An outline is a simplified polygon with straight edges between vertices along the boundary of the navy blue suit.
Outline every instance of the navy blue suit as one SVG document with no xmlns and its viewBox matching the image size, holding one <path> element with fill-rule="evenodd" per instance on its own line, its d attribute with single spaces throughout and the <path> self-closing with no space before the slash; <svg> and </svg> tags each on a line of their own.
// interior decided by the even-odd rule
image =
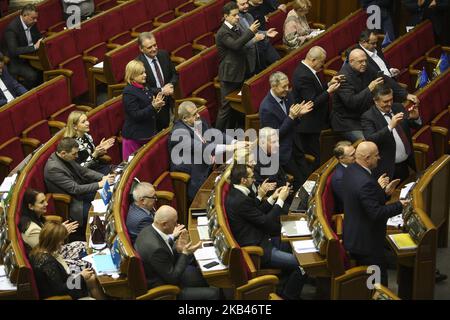
<svg viewBox="0 0 450 320">
<path fill-rule="evenodd" d="M 129 208 L 126 221 L 126 226 L 131 240 L 133 244 L 141 230 L 145 227 L 152 224 L 154 217 L 154 213 L 150 211 L 150 214 L 143 209 L 136 205 L 137 204 L 132 203 Z"/>
<path fill-rule="evenodd" d="M 384 248 L 386 233 L 386 224 L 388 219 L 403 212 L 401 202 L 397 202 L 385 205 L 387 198 L 384 191 L 373 176 L 364 168 L 357 163 L 348 166 L 344 174 L 342 184 L 345 217 L 344 224 L 343 242 L 345 248 L 360 265 L 379 265 L 381 270 L 383 284 L 387 283 L 387 276 L 386 263 L 384 253 Z"/>
<path fill-rule="evenodd" d="M 331 179 L 332 188 L 335 202 L 335 212 L 343 212 L 344 207 L 343 202 L 343 197 L 342 182 L 344 174 L 344 173 L 346 169 L 341 163 L 338 163 L 334 171 L 333 175 Z"/>
<path fill-rule="evenodd" d="M 123 137 L 128 138 L 126 139 L 141 140 L 152 138 L 157 133 L 156 124 L 156 117 L 157 113 L 151 103 L 153 98 L 153 93 L 154 92 L 138 88 L 132 85 L 128 85 L 124 88 L 123 95 L 123 103 L 125 111 L 125 119 L 122 132 Z"/>
<path fill-rule="evenodd" d="M 24 87 L 13 78 L 9 73 L 6 66 L 3 66 L 3 69 L 0 76 L 1 79 L 13 97 L 15 98 L 27 92 L 27 89 Z M 0 106 L 6 105 L 7 101 L 6 97 L 2 91 L 0 89 Z"/>
<path fill-rule="evenodd" d="M 288 94 L 285 100 L 286 112 L 285 114 L 281 106 L 269 91 L 268 93 L 261 103 L 259 110 L 260 124 L 261 128 L 268 127 L 279 130 L 279 142 L 280 148 L 279 152 L 280 162 L 286 172 L 294 176 L 294 186 L 297 190 L 301 186 L 308 176 L 309 170 L 308 164 L 306 163 L 302 149 L 300 140 L 295 138 L 295 129 L 299 122 L 299 119 L 293 120 L 288 116 L 290 108 L 294 103 L 294 100 L 291 94 Z"/>
</svg>

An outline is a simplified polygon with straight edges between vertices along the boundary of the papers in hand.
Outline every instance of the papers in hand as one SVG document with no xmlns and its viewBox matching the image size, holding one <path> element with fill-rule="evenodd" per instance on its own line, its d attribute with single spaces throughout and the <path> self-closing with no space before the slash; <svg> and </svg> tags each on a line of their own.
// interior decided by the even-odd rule
<svg viewBox="0 0 450 320">
<path fill-rule="evenodd" d="M 206 247 L 197 249 L 194 253 L 194 255 L 197 261 L 212 259 L 218 259 L 214 246 L 210 246 L 212 247 Z"/>
<path fill-rule="evenodd" d="M 403 226 L 404 223 L 403 219 L 402 214 L 399 214 L 399 215 L 392 217 L 388 219 L 387 224 L 389 226 L 399 227 Z"/>
<path fill-rule="evenodd" d="M 390 238 L 397 248 L 400 250 L 414 249 L 418 247 L 417 246 L 416 244 L 409 234 L 410 233 L 401 233 L 399 234 L 393 234 L 389 235 Z"/>
<path fill-rule="evenodd" d="M 313 240 L 299 240 L 301 241 L 296 241 L 292 242 L 294 249 L 297 253 L 305 253 L 318 252 L 313 242 Z"/>
<path fill-rule="evenodd" d="M 401 190 L 400 195 L 400 199 L 406 199 L 407 196 L 411 189 L 415 184 L 415 182 L 410 182 L 412 183 L 409 183 L 403 186 L 403 188 Z"/>
<path fill-rule="evenodd" d="M 311 232 L 308 227 L 308 222 L 305 220 L 301 220 L 297 221 L 282 221 L 281 223 L 282 227 L 281 231 L 285 236 L 290 237 L 303 236 L 307 236 L 311 235 Z"/>
<path fill-rule="evenodd" d="M 318 29 L 312 29 L 310 35 L 310 37 L 315 37 L 321 34 L 321 33 L 325 31 L 326 30 Z"/>
<path fill-rule="evenodd" d="M 16 180 L 17 176 L 17 174 L 15 174 L 9 177 L 6 177 L 3 181 L 0 187 L 0 192 L 9 192 L 11 188 Z"/>
</svg>

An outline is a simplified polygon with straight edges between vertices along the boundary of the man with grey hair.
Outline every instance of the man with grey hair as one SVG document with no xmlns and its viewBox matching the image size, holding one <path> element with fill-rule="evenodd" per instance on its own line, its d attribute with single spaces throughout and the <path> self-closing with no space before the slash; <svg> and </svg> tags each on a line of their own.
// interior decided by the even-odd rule
<svg viewBox="0 0 450 320">
<path fill-rule="evenodd" d="M 326 60 L 327 53 L 321 46 L 314 46 L 308 52 L 305 59 L 299 63 L 293 75 L 293 91 L 295 102 L 310 101 L 314 101 L 314 107 L 312 111 L 304 116 L 303 121 L 301 121 L 297 127 L 298 134 L 296 136 L 300 141 L 303 153 L 312 155 L 316 158 L 313 166 L 313 170 L 320 166 L 320 135 L 321 131 L 329 126 L 328 122 L 329 114 L 329 101 L 330 97 L 335 91 L 339 89 L 341 81 L 343 81 L 343 76 L 334 76 L 328 84 L 322 81 L 319 74 Z"/>
<path fill-rule="evenodd" d="M 225 161 L 219 161 L 219 157 L 223 156 L 223 154 L 232 155 L 233 151 L 248 144 L 244 141 L 238 142 L 220 131 L 210 127 L 208 123 L 203 119 L 201 119 L 196 105 L 190 101 L 185 101 L 178 106 L 178 115 L 179 119 L 174 124 L 172 131 L 168 140 L 168 145 L 170 156 L 170 171 L 184 172 L 191 175 L 188 186 L 188 198 L 192 200 L 201 186 L 209 175 L 214 163 L 220 163 Z"/>
<path fill-rule="evenodd" d="M 373 103 L 373 97 L 372 93 L 377 85 L 384 83 L 388 84 L 393 90 L 395 102 L 401 102 L 408 100 L 417 105 L 419 101 L 415 95 L 410 94 L 404 89 L 392 78 L 385 76 L 383 72 L 377 73 L 368 66 L 366 53 L 360 49 L 353 49 L 349 55 L 349 61 L 343 65 L 339 73 L 345 75 L 345 82 L 341 83 L 341 86 L 333 97 L 333 107 L 331 115 L 331 123 L 333 130 L 342 134 L 344 138 L 353 142 L 364 138 L 360 121 L 363 113 L 368 110 Z"/>
<path fill-rule="evenodd" d="M 173 63 L 172 63 L 168 52 L 163 50 L 159 50 L 156 41 L 155 36 L 150 32 L 142 32 L 138 37 L 138 41 L 140 52 L 141 52 L 136 59 L 143 62 L 147 76 L 145 85 L 149 90 L 155 94 L 161 91 L 165 97 L 166 104 L 157 115 L 157 130 L 160 131 L 169 126 L 170 120 L 170 112 L 174 107 L 174 101 L 173 97 L 174 91 L 174 87 L 178 81 L 178 74 Z"/>
<path fill-rule="evenodd" d="M 295 130 L 300 121 L 300 117 L 311 111 L 314 105 L 312 101 L 307 102 L 295 103 L 291 93 L 289 91 L 289 79 L 283 72 L 274 72 L 269 79 L 271 89 L 261 103 L 259 110 L 260 122 L 262 127 L 269 127 L 279 130 L 280 159 L 280 163 L 284 171 L 294 176 L 294 188 L 297 189 L 304 183 L 310 171 L 307 164 L 303 153 L 297 139 L 295 139 Z"/>
<path fill-rule="evenodd" d="M 175 209 L 169 206 L 163 205 L 156 212 L 153 224 L 146 226 L 139 234 L 135 243 L 135 247 L 142 259 L 147 280 L 147 286 L 149 289 L 168 284 L 178 286 L 182 289 L 178 297 L 180 300 L 210 300 L 219 298 L 219 290 L 208 286 L 201 273 L 195 266 L 189 264 L 192 258 L 192 254 L 203 244 L 201 242 L 193 243 L 189 238 L 188 230 L 183 230 L 175 243 L 170 237 L 177 223 L 177 213 Z"/>
</svg>

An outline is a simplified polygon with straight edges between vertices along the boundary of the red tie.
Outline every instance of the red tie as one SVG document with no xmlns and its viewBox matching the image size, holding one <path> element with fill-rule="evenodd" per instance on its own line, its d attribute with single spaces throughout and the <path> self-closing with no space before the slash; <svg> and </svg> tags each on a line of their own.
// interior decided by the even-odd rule
<svg viewBox="0 0 450 320">
<path fill-rule="evenodd" d="M 162 76 L 161 71 L 159 67 L 159 63 L 158 65 L 157 60 L 156 58 L 152 60 L 153 63 L 155 68 L 156 74 L 156 75 L 161 86 L 162 88 L 164 85 L 164 81 Z"/>
</svg>

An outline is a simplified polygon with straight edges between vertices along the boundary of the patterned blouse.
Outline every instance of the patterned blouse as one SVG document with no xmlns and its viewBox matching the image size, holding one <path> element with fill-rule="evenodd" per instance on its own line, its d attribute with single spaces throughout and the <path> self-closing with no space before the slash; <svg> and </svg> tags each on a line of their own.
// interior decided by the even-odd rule
<svg viewBox="0 0 450 320">
<path fill-rule="evenodd" d="M 307 39 L 307 37 L 311 32 L 306 16 L 298 16 L 295 10 L 293 9 L 289 11 L 289 12 L 285 21 L 284 26 L 283 39 L 283 43 L 291 50 L 299 48 Z"/>
<path fill-rule="evenodd" d="M 92 156 L 95 150 L 95 147 L 92 136 L 87 133 L 85 133 L 81 138 L 79 137 L 75 137 L 75 139 L 78 143 L 79 144 L 79 148 L 78 157 L 76 161 L 82 166 L 85 167 L 90 168 L 96 165 L 97 163 L 97 159 Z"/>
</svg>

